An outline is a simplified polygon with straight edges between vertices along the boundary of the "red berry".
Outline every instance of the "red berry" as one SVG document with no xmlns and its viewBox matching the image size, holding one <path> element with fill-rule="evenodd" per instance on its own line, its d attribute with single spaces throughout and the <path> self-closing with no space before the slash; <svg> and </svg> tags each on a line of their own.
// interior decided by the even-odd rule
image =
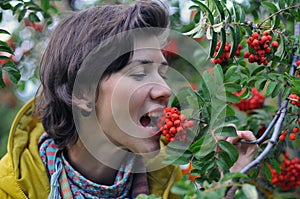
<svg viewBox="0 0 300 199">
<path fill-rule="evenodd" d="M 259 35 L 257 32 L 255 32 L 252 34 L 252 38 L 257 39 Z"/>
<path fill-rule="evenodd" d="M 299 128 L 298 127 L 294 127 L 293 130 L 294 134 L 295 133 L 299 132 Z"/>
<path fill-rule="evenodd" d="M 277 41 L 273 41 L 275 42 L 271 42 L 273 43 L 271 44 L 273 48 L 278 48 L 278 42 Z"/>
<path fill-rule="evenodd" d="M 300 60 L 298 60 L 297 62 L 296 60 L 296 65 L 299 66 L 300 66 Z"/>
<path fill-rule="evenodd" d="M 282 130 L 281 134 L 285 136 L 288 134 L 287 130 Z"/>
<path fill-rule="evenodd" d="M 269 35 L 269 31 L 264 31 L 263 34 L 264 36 L 268 36 Z"/>
<path fill-rule="evenodd" d="M 285 136 L 284 135 L 280 135 L 279 138 L 280 141 L 284 141 L 285 140 Z"/>
<path fill-rule="evenodd" d="M 295 140 L 296 138 L 296 134 L 295 133 L 291 133 L 289 136 L 290 140 Z"/>
<path fill-rule="evenodd" d="M 159 128 L 163 136 L 165 136 L 165 140 L 168 142 L 172 142 L 175 140 L 184 141 L 188 141 L 185 134 L 187 133 L 186 129 L 191 127 L 193 122 L 194 121 L 190 121 L 186 120 L 186 116 L 182 114 L 180 114 L 180 111 L 175 107 L 172 108 L 169 107 L 165 108 L 164 113 L 158 121 L 157 125 Z"/>
</svg>

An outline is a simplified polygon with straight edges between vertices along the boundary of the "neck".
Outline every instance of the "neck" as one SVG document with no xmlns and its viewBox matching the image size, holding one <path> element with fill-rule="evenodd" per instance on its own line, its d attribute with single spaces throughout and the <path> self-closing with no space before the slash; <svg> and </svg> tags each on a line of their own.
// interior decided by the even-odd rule
<svg viewBox="0 0 300 199">
<path fill-rule="evenodd" d="M 106 165 L 97 160 L 94 156 L 90 154 L 83 144 L 81 142 L 79 138 L 75 145 L 73 145 L 68 147 L 65 154 L 68 161 L 73 167 L 74 168 L 86 178 L 96 183 L 103 185 L 112 185 L 114 182 L 116 175 L 118 171 L 117 170 Z M 124 157 L 119 159 L 119 162 L 116 163 L 119 164 L 117 168 L 119 168 Z"/>
</svg>

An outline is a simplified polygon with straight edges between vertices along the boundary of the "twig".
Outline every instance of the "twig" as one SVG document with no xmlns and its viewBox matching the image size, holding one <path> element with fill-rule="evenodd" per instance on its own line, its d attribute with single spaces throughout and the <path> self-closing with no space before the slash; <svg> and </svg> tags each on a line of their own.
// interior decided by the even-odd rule
<svg viewBox="0 0 300 199">
<path fill-rule="evenodd" d="M 272 14 L 268 17 L 262 21 L 260 21 L 262 22 L 258 24 L 258 27 L 262 26 L 263 24 L 274 16 L 281 13 L 282 12 L 293 8 L 300 7 L 300 4 L 296 4 L 298 5 L 290 6 L 288 7 L 280 10 Z"/>
<path fill-rule="evenodd" d="M 274 117 L 270 123 L 265 131 L 261 136 L 259 139 L 255 140 L 250 140 L 252 141 L 242 139 L 241 141 L 240 139 L 240 142 L 250 144 L 260 144 L 263 140 L 264 142 L 264 138 L 271 132 L 271 130 L 274 126 L 278 119 L 280 115 L 280 110 L 279 110 Z"/>
</svg>

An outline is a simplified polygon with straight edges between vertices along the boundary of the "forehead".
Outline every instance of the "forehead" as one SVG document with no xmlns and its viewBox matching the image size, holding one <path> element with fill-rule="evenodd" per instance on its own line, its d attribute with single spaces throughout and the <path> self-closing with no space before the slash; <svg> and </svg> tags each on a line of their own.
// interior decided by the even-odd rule
<svg viewBox="0 0 300 199">
<path fill-rule="evenodd" d="M 165 59 L 161 51 L 161 44 L 158 38 L 154 36 L 148 37 L 144 36 L 140 36 L 136 38 L 135 38 L 133 55 L 132 58 L 132 60 L 150 60 L 154 62 L 155 63 L 160 63 L 164 61 L 165 61 Z"/>
</svg>

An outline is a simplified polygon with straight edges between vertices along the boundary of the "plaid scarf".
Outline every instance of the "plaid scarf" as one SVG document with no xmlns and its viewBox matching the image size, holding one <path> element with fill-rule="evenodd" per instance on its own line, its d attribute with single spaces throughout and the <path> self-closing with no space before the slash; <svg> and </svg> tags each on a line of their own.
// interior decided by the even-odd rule
<svg viewBox="0 0 300 199">
<path fill-rule="evenodd" d="M 40 156 L 44 164 L 45 164 L 50 182 L 51 189 L 48 198 L 51 199 L 61 198 L 66 199 L 99 198 L 134 198 L 140 194 L 149 194 L 146 172 L 142 173 L 131 174 L 135 160 L 134 158 L 127 160 L 122 164 L 120 169 L 117 174 L 113 185 L 109 186 L 97 184 L 87 179 L 72 167 L 65 158 L 62 152 L 57 147 L 54 142 L 55 141 L 45 133 L 41 137 L 39 143 L 39 148 Z"/>
</svg>

